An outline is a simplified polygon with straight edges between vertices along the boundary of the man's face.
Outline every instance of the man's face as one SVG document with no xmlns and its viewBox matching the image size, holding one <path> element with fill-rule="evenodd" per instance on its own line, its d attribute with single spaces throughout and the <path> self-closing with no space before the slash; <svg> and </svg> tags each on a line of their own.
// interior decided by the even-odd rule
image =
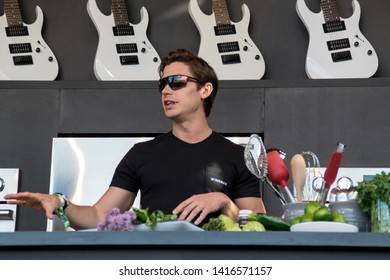
<svg viewBox="0 0 390 280">
<path fill-rule="evenodd" d="M 185 85 L 176 89 L 172 89 L 170 85 L 168 84 L 161 90 L 163 107 L 166 117 L 173 120 L 181 121 L 190 120 L 199 114 L 203 114 L 204 116 L 202 101 L 202 87 L 199 91 L 197 81 L 183 77 L 181 78 L 187 81 Z M 174 75 L 182 75 L 190 77 L 194 77 L 190 70 L 189 66 L 181 62 L 175 62 L 165 67 L 162 78 L 165 78 Z"/>
</svg>

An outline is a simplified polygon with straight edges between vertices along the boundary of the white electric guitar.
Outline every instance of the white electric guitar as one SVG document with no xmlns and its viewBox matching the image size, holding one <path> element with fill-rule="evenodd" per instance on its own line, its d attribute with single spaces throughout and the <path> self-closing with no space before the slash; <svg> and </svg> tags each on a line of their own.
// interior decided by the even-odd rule
<svg viewBox="0 0 390 280">
<path fill-rule="evenodd" d="M 53 80 L 57 77 L 59 69 L 58 63 L 53 53 L 42 37 L 41 33 L 43 22 L 43 12 L 37 5 L 35 9 L 37 19 L 33 24 L 27 25 L 22 20 L 18 0 L 3 0 L 4 4 L 4 13 L 0 18 L 0 80 Z"/>
<path fill-rule="evenodd" d="M 304 0 L 297 0 L 296 5 L 296 11 L 309 32 L 309 43 L 305 66 L 308 77 L 313 79 L 330 78 L 369 78 L 377 71 L 378 65 L 378 58 L 374 49 L 366 38 L 364 37 L 359 29 L 359 23 L 361 11 L 359 3 L 355 0 L 352 0 L 353 15 L 350 18 L 344 19 L 339 16 L 336 0 L 321 0 L 321 11 L 318 13 L 314 13 L 309 10 Z"/>
<path fill-rule="evenodd" d="M 245 3 L 242 7 L 243 19 L 238 23 L 231 22 L 229 15 L 226 0 L 212 0 L 212 9 L 213 13 L 210 15 L 205 15 L 199 7 L 197 0 L 190 0 L 189 9 L 190 14 L 199 31 L 201 40 L 198 55 L 207 61 L 215 70 L 220 80 L 248 80 L 261 79 L 265 71 L 265 63 L 262 55 L 248 34 L 248 30 L 250 19 L 250 14 L 249 9 Z"/>
<path fill-rule="evenodd" d="M 96 3 L 96 0 L 88 0 L 87 7 L 88 12 L 98 32 L 99 37 L 99 41 L 94 63 L 94 71 L 95 75 L 98 80 L 159 80 L 159 76 L 157 68 L 160 62 L 160 57 L 148 39 L 146 33 L 149 20 L 147 11 L 143 6 L 141 9 L 141 19 L 140 23 L 136 25 L 130 24 L 125 2 L 124 0 L 111 0 L 111 14 L 107 16 L 101 13 Z"/>
</svg>

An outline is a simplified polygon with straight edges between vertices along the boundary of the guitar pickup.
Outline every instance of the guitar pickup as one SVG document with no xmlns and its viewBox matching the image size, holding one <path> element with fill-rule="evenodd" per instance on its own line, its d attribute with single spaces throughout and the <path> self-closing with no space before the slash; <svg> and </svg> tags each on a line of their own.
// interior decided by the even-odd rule
<svg viewBox="0 0 390 280">
<path fill-rule="evenodd" d="M 349 48 L 350 48 L 350 43 L 348 38 L 344 38 L 346 39 L 342 39 L 330 41 L 327 42 L 328 50 L 331 51 L 340 49 Z"/>
<path fill-rule="evenodd" d="M 9 44 L 9 49 L 11 54 L 18 53 L 31 53 L 32 51 L 31 44 L 29 43 L 23 43 L 21 44 Z"/>
<path fill-rule="evenodd" d="M 225 64 L 230 64 L 241 63 L 240 57 L 239 54 L 232 54 L 228 55 L 223 55 L 221 56 L 222 60 L 222 63 Z"/>
<path fill-rule="evenodd" d="M 120 56 L 120 59 L 121 65 L 134 65 L 139 64 L 138 56 Z"/>
<path fill-rule="evenodd" d="M 6 33 L 7 37 L 27 36 L 29 35 L 29 34 L 28 30 L 26 26 L 13 26 L 11 27 L 6 27 Z"/>
<path fill-rule="evenodd" d="M 217 36 L 226 35 L 236 34 L 236 32 L 235 25 L 223 24 L 224 25 L 220 25 L 214 26 L 215 35 Z"/>
<path fill-rule="evenodd" d="M 138 52 L 137 45 L 134 43 L 130 43 L 132 44 L 116 44 L 117 53 L 121 54 L 122 53 L 136 53 Z"/>
<path fill-rule="evenodd" d="M 25 65 L 31 65 L 33 64 L 33 60 L 31 55 L 27 55 L 25 56 L 13 56 L 14 65 L 16 66 Z"/>
<path fill-rule="evenodd" d="M 345 23 L 344 21 L 332 21 L 323 24 L 323 29 L 325 33 L 329 33 L 341 31 L 346 30 Z"/>
<path fill-rule="evenodd" d="M 118 25 L 113 27 L 113 32 L 114 36 L 130 36 L 134 35 L 134 30 L 133 26 L 127 25 Z"/>
<path fill-rule="evenodd" d="M 238 42 L 229 42 L 225 43 L 219 43 L 217 44 L 218 48 L 218 51 L 221 53 L 230 52 L 239 51 L 239 46 Z"/>
<path fill-rule="evenodd" d="M 344 52 L 339 52 L 333 53 L 331 54 L 333 62 L 338 62 L 343 61 L 350 60 L 352 59 L 351 52 L 349 51 L 342 51 Z"/>
</svg>

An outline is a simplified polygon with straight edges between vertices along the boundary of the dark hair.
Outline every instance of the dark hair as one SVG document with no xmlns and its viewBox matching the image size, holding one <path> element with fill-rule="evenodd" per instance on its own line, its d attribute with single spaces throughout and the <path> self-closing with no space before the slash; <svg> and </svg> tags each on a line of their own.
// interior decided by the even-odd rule
<svg viewBox="0 0 390 280">
<path fill-rule="evenodd" d="M 207 98 L 203 100 L 203 106 L 205 113 L 206 117 L 208 117 L 211 111 L 212 106 L 218 90 L 218 79 L 216 74 L 214 70 L 206 61 L 189 51 L 185 49 L 177 49 L 177 50 L 169 52 L 165 58 L 163 58 L 161 63 L 159 67 L 159 73 L 161 77 L 166 66 L 174 62 L 181 62 L 189 66 L 193 76 L 195 78 L 199 81 L 201 85 L 198 84 L 198 88 L 203 85 L 209 82 L 213 85 L 213 91 Z"/>
</svg>

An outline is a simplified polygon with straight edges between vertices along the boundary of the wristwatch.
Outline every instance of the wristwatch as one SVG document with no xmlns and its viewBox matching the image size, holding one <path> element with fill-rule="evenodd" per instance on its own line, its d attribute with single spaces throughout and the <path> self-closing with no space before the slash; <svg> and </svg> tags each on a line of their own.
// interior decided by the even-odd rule
<svg viewBox="0 0 390 280">
<path fill-rule="evenodd" d="M 65 210 L 67 207 L 69 203 L 69 201 L 68 197 L 61 193 L 53 193 L 53 195 L 57 195 L 60 200 L 60 207 L 62 207 L 62 210 Z"/>
</svg>

